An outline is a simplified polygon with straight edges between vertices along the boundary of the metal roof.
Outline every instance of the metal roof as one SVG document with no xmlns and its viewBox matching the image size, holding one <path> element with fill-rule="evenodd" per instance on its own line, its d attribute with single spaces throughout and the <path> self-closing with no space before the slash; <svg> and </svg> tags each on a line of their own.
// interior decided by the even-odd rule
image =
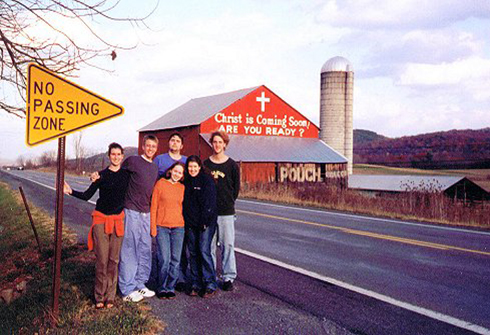
<svg viewBox="0 0 490 335">
<path fill-rule="evenodd" d="M 385 191 L 402 192 L 414 190 L 421 191 L 427 191 L 440 192 L 446 190 L 466 177 L 460 176 L 443 176 L 421 175 L 350 175 L 348 184 L 350 189 L 355 189 L 377 191 Z"/>
<path fill-rule="evenodd" d="M 249 162 L 274 162 L 297 163 L 347 163 L 347 159 L 333 149 L 320 139 L 314 138 L 303 138 L 263 136 L 230 135 L 230 142 L 226 149 L 226 153 L 236 161 Z M 200 134 L 209 143 L 210 134 Z"/>
<path fill-rule="evenodd" d="M 203 122 L 215 114 L 219 112 L 238 100 L 244 97 L 253 91 L 260 87 L 260 86 L 249 88 L 235 91 L 216 95 L 192 99 L 186 103 L 169 112 L 161 117 L 140 129 L 137 131 L 152 131 L 173 128 L 195 125 L 197 125 Z"/>
<path fill-rule="evenodd" d="M 345 58 L 343 57 L 337 56 L 330 59 L 322 65 L 321 73 L 328 72 L 354 72 L 353 67 L 351 63 Z"/>
</svg>

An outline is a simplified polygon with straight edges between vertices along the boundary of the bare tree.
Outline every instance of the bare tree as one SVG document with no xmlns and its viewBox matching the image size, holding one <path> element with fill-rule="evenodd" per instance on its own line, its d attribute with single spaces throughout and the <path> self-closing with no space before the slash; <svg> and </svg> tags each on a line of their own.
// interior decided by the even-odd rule
<svg viewBox="0 0 490 335">
<path fill-rule="evenodd" d="M 47 167 L 56 166 L 57 158 L 57 154 L 56 150 L 51 150 L 43 152 L 39 158 L 39 166 L 43 167 Z"/>
<path fill-rule="evenodd" d="M 36 167 L 34 162 L 33 159 L 29 158 L 25 161 L 25 169 L 31 169 Z"/>
<path fill-rule="evenodd" d="M 0 91 L 4 93 L 0 98 L 0 109 L 22 118 L 25 117 L 26 83 L 26 70 L 28 63 L 33 62 L 47 68 L 56 73 L 66 76 L 73 76 L 82 64 L 97 67 L 93 61 L 98 57 L 111 57 L 113 61 L 117 57 L 116 50 L 131 49 L 137 45 L 122 46 L 113 44 L 106 40 L 95 30 L 91 24 L 95 19 L 110 22 L 125 22 L 137 27 L 146 27 L 145 20 L 151 15 L 158 5 L 158 0 L 155 0 L 155 7 L 147 16 L 135 18 L 130 17 L 124 18 L 113 15 L 115 8 L 120 4 L 120 0 L 0 0 L 0 82 L 4 87 Z M 61 17 L 64 21 L 68 20 L 74 24 L 80 24 L 86 31 L 83 36 L 90 36 L 94 46 L 87 47 L 82 43 L 77 43 L 80 39 L 80 35 L 76 36 L 67 32 L 59 22 Z M 49 32 L 49 37 L 43 37 L 38 33 L 41 28 L 46 28 Z M 18 104 L 19 99 L 14 99 L 5 92 L 13 93 L 24 101 L 23 105 Z"/>
<path fill-rule="evenodd" d="M 25 158 L 23 155 L 20 155 L 16 160 L 17 167 L 18 166 L 23 166 L 21 167 L 25 166 L 26 159 Z"/>
<path fill-rule="evenodd" d="M 82 170 L 83 161 L 87 154 L 87 150 L 85 146 L 82 144 L 83 132 L 84 131 L 80 131 L 76 133 L 75 133 L 72 139 L 73 141 L 73 146 L 75 153 L 76 170 L 79 174 Z"/>
</svg>

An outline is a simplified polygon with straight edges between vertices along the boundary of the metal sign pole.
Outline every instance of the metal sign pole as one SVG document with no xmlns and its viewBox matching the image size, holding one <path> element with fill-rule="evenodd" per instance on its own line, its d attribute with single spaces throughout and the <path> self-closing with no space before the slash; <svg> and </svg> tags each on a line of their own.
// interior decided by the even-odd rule
<svg viewBox="0 0 490 335">
<path fill-rule="evenodd" d="M 55 230 L 55 246 L 54 251 L 55 257 L 53 261 L 53 280 L 52 303 L 52 310 L 54 322 L 57 323 L 59 312 L 60 279 L 61 271 L 61 260 L 62 238 L 63 208 L 63 193 L 64 179 L 65 157 L 65 136 L 58 139 L 58 154 L 57 167 L 56 190 L 56 207 Z"/>
</svg>

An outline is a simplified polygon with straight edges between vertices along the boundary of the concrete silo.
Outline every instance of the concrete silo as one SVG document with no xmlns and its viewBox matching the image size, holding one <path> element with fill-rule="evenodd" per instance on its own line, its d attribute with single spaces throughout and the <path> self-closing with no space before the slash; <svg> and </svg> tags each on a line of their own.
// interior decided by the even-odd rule
<svg viewBox="0 0 490 335">
<path fill-rule="evenodd" d="M 338 56 L 330 59 L 324 64 L 321 70 L 320 113 L 320 139 L 347 158 L 348 162 L 348 173 L 352 175 L 353 151 L 353 90 L 354 76 L 352 64 L 346 59 Z"/>
</svg>

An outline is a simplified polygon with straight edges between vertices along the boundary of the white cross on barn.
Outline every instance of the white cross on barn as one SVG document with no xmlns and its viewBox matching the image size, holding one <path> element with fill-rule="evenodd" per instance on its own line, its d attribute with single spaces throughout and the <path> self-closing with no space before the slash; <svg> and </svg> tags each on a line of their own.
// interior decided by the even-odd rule
<svg viewBox="0 0 490 335">
<path fill-rule="evenodd" d="M 257 96 L 256 101 L 261 103 L 261 112 L 265 112 L 265 103 L 269 103 L 270 102 L 270 98 L 266 98 L 265 96 L 265 92 L 262 92 L 260 97 L 258 97 Z"/>
</svg>

